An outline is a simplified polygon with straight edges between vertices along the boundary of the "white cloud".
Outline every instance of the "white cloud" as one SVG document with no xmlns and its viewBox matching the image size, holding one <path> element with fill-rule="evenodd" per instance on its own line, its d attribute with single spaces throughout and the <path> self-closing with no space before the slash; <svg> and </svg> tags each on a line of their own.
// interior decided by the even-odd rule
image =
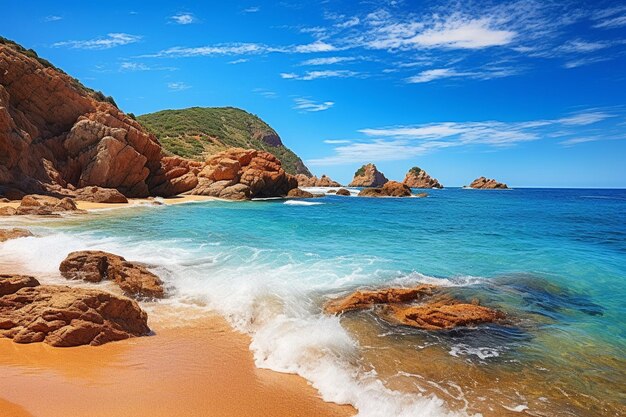
<svg viewBox="0 0 626 417">
<path fill-rule="evenodd" d="M 193 14 L 180 12 L 170 17 L 170 21 L 177 24 L 184 25 L 191 24 L 197 21 Z"/>
<path fill-rule="evenodd" d="M 356 26 L 360 23 L 360 19 L 357 17 L 353 17 L 349 19 L 335 25 L 337 27 L 342 29 Z"/>
<path fill-rule="evenodd" d="M 626 26 L 626 6 L 620 6 L 601 10 L 595 13 L 593 17 L 594 20 L 599 21 L 598 23 L 594 25 L 594 28 L 611 29 Z"/>
<path fill-rule="evenodd" d="M 79 40 L 81 41 L 74 40 L 57 42 L 52 45 L 55 47 L 66 47 L 78 49 L 107 49 L 119 46 L 135 43 L 140 41 L 142 37 L 137 35 L 132 35 L 124 33 L 110 33 L 105 37 L 88 40 Z"/>
<path fill-rule="evenodd" d="M 465 73 L 460 73 L 453 69 L 449 68 L 442 68 L 440 69 L 435 69 L 427 70 L 423 71 L 417 75 L 411 77 L 407 79 L 407 82 L 412 83 L 424 83 L 443 78 L 457 77 L 465 75 Z"/>
<path fill-rule="evenodd" d="M 330 109 L 335 103 L 331 101 L 321 102 L 317 102 L 304 98 L 294 98 L 295 104 L 294 109 L 295 109 L 307 112 L 315 112 L 324 111 Z"/>
<path fill-rule="evenodd" d="M 351 143 L 351 141 L 349 140 L 324 140 L 323 143 L 330 144 L 344 144 Z"/>
<path fill-rule="evenodd" d="M 602 41 L 590 42 L 579 39 L 568 42 L 561 47 L 560 50 L 567 53 L 586 53 L 593 52 L 610 47 L 611 45 L 610 43 Z"/>
<path fill-rule="evenodd" d="M 428 125 L 417 127 L 398 127 L 382 129 L 362 129 L 358 131 L 368 136 L 391 137 L 401 138 L 420 139 L 442 138 L 444 137 L 456 135 L 464 132 L 466 130 L 456 125 L 458 124 L 448 122 L 432 125 Z"/>
<path fill-rule="evenodd" d="M 352 71 L 346 70 L 322 70 L 318 71 L 309 71 L 301 75 L 293 73 L 280 73 L 281 78 L 286 79 L 292 79 L 308 81 L 317 79 L 322 78 L 344 78 L 353 77 L 358 75 L 358 73 Z"/>
<path fill-rule="evenodd" d="M 596 141 L 600 140 L 600 138 L 594 137 L 580 137 L 578 138 L 574 138 L 559 142 L 560 145 L 567 146 L 567 147 L 572 146 L 578 144 Z"/>
<path fill-rule="evenodd" d="M 227 63 L 232 64 L 234 65 L 244 63 L 249 61 L 249 59 L 243 58 L 239 59 L 237 59 L 229 62 Z"/>
<path fill-rule="evenodd" d="M 63 19 L 61 16 L 55 15 L 49 15 L 51 16 L 47 16 L 43 19 L 46 23 L 47 22 L 59 21 Z"/>
<path fill-rule="evenodd" d="M 249 7 L 242 10 L 243 13 L 255 13 L 260 11 L 262 9 L 258 6 L 251 6 L 253 7 Z"/>
<path fill-rule="evenodd" d="M 613 115 L 605 112 L 599 111 L 594 111 L 590 112 L 583 112 L 567 117 L 559 119 L 558 122 L 565 125 L 585 126 L 587 125 L 594 124 L 609 118 L 614 117 Z"/>
<path fill-rule="evenodd" d="M 226 44 L 198 47 L 174 47 L 163 50 L 155 54 L 145 55 L 142 57 L 184 57 L 207 56 L 233 55 L 256 54 L 267 52 L 272 50 L 265 45 L 254 43 L 236 43 L 232 44 Z"/>
<path fill-rule="evenodd" d="M 611 59 L 610 57 L 605 57 L 600 56 L 596 57 L 588 57 L 577 59 L 571 60 L 564 63 L 564 68 L 570 69 L 588 65 L 596 63 L 601 62 L 607 61 Z"/>
<path fill-rule="evenodd" d="M 458 71 L 452 68 L 445 68 L 425 70 L 416 75 L 405 79 L 409 83 L 426 83 L 440 79 L 451 78 L 466 78 L 484 80 L 510 76 L 516 73 L 518 69 L 503 67 L 491 67 L 487 66 L 483 68 L 475 71 Z"/>
<path fill-rule="evenodd" d="M 304 61 L 299 65 L 307 66 L 330 65 L 338 63 L 345 62 L 353 61 L 356 59 L 352 57 L 326 57 L 324 58 L 315 58 Z"/>
<path fill-rule="evenodd" d="M 182 91 L 191 88 L 191 86 L 183 82 L 171 82 L 167 84 L 167 87 L 172 91 Z"/>
<path fill-rule="evenodd" d="M 150 67 L 145 64 L 141 63 L 131 62 L 124 62 L 120 64 L 120 70 L 125 71 L 146 71 L 150 70 Z"/>
<path fill-rule="evenodd" d="M 336 51 L 337 49 L 336 47 L 323 41 L 319 40 L 312 43 L 303 45 L 298 45 L 293 48 L 294 52 L 303 53 L 323 52 L 327 52 Z"/>
<path fill-rule="evenodd" d="M 264 97 L 269 99 L 273 99 L 278 98 L 278 94 L 276 92 L 262 88 L 256 88 L 252 91 Z"/>
<path fill-rule="evenodd" d="M 474 19 L 468 20 L 458 15 L 454 15 L 449 18 L 441 22 L 439 22 L 432 28 L 422 32 L 410 40 L 410 42 L 428 48 L 439 47 L 457 49 L 477 49 L 489 47 L 506 45 L 512 42 L 516 34 L 514 31 L 496 29 L 493 22 L 488 18 Z"/>
</svg>

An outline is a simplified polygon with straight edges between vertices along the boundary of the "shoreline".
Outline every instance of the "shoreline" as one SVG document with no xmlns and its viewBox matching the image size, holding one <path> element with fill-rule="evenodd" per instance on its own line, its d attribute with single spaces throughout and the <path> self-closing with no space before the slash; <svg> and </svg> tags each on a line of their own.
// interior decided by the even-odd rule
<svg viewBox="0 0 626 417">
<path fill-rule="evenodd" d="M 192 319 L 187 309 L 178 312 L 163 304 L 152 304 L 149 309 L 150 324 L 155 335 L 128 339 L 95 347 L 56 348 L 40 343 L 20 345 L 9 339 L 0 339 L 0 371 L 4 377 L 0 380 L 0 414 L 15 417 L 86 415 L 93 417 L 120 415 L 170 417 L 174 415 L 232 417 L 260 415 L 269 415 L 349 417 L 357 413 L 352 406 L 324 402 L 314 388 L 301 377 L 255 367 L 249 337 L 232 329 L 224 319 L 216 314 L 204 312 Z"/>
</svg>

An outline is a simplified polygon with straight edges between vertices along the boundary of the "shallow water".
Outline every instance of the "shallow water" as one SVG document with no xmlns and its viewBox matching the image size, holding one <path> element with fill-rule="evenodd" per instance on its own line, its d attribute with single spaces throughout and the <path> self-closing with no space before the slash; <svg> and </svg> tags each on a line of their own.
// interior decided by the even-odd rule
<svg viewBox="0 0 626 417">
<path fill-rule="evenodd" d="M 541 416 L 623 415 L 626 411 L 626 349 L 624 317 L 626 266 L 626 190 L 592 190 L 524 189 L 505 191 L 447 189 L 430 191 L 427 199 L 373 199 L 332 196 L 304 201 L 211 202 L 99 212 L 80 218 L 64 218 L 31 225 L 41 237 L 21 239 L 0 244 L 0 262 L 23 261 L 34 273 L 56 278 L 59 262 L 71 251 L 90 248 L 106 250 L 148 263 L 166 282 L 172 295 L 165 303 L 202 305 L 221 313 L 237 328 L 250 334 L 257 366 L 304 375 L 321 393 L 326 400 L 354 404 L 363 416 L 501 415 L 522 413 Z M 452 294 L 463 299 L 478 298 L 482 304 L 506 311 L 508 323 L 435 333 L 391 326 L 367 311 L 337 317 L 324 316 L 321 307 L 325 301 L 358 288 L 416 284 L 423 282 L 447 286 Z"/>
</svg>

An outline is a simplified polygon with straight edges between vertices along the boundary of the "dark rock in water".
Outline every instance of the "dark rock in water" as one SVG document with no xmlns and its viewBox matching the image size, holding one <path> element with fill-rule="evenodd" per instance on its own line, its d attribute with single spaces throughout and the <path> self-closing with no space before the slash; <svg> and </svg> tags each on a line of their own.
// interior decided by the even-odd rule
<svg viewBox="0 0 626 417">
<path fill-rule="evenodd" d="M 351 195 L 350 191 L 344 188 L 343 188 L 336 191 L 336 195 L 345 196 L 349 196 Z"/>
<path fill-rule="evenodd" d="M 292 198 L 311 198 L 315 197 L 312 193 L 303 190 L 299 188 L 294 188 L 288 192 L 287 197 Z"/>
<path fill-rule="evenodd" d="M 404 184 L 394 181 L 388 181 L 380 188 L 367 188 L 362 190 L 358 195 L 360 197 L 408 197 L 412 195 L 410 188 Z"/>
<path fill-rule="evenodd" d="M 152 298 L 162 298 L 164 294 L 163 283 L 161 279 L 141 265 L 126 261 L 123 257 L 105 252 L 99 251 L 80 251 L 70 253 L 60 265 L 59 270 L 64 277 L 70 279 L 80 279 L 90 282 L 99 282 L 106 279 L 114 281 L 127 295 Z"/>
<path fill-rule="evenodd" d="M 135 301 L 97 290 L 74 288 L 62 286 L 42 286 L 34 277 L 14 275 L 0 275 L 0 336 L 9 338 L 18 343 L 29 343 L 42 342 L 59 347 L 86 345 L 98 345 L 135 336 L 147 335 L 150 331 L 147 322 L 147 315 Z"/>
<path fill-rule="evenodd" d="M 485 177 L 481 177 L 474 180 L 469 186 L 469 188 L 478 189 L 508 189 L 508 186 L 506 184 L 498 182 L 494 179 L 489 179 Z"/>
</svg>

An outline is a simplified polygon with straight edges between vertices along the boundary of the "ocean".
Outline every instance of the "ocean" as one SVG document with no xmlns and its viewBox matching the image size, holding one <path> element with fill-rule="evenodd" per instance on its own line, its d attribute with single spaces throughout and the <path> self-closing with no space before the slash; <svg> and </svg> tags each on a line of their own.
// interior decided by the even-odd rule
<svg viewBox="0 0 626 417">
<path fill-rule="evenodd" d="M 169 298 L 160 302 L 218 311 L 237 329 L 251 336 L 251 348 L 258 367 L 299 374 L 308 380 L 326 401 L 354 404 L 362 417 L 504 415 L 561 416 L 617 416 L 626 414 L 626 211 L 626 190 L 584 189 L 517 189 L 504 191 L 454 189 L 428 190 L 428 198 L 358 198 L 329 195 L 311 200 L 271 200 L 247 202 L 210 202 L 128 208 L 46 220 L 14 219 L 0 221 L 3 225 L 24 223 L 38 236 L 0 243 L 0 263 L 23 262 L 33 274 L 58 280 L 58 264 L 73 250 L 102 249 L 146 264 L 166 282 Z M 367 310 L 332 317 L 323 313 L 323 303 L 358 289 L 416 285 L 420 283 L 436 284 L 462 300 L 478 299 L 484 305 L 504 311 L 508 317 L 504 323 L 433 332 L 389 324 Z"/>
</svg>

